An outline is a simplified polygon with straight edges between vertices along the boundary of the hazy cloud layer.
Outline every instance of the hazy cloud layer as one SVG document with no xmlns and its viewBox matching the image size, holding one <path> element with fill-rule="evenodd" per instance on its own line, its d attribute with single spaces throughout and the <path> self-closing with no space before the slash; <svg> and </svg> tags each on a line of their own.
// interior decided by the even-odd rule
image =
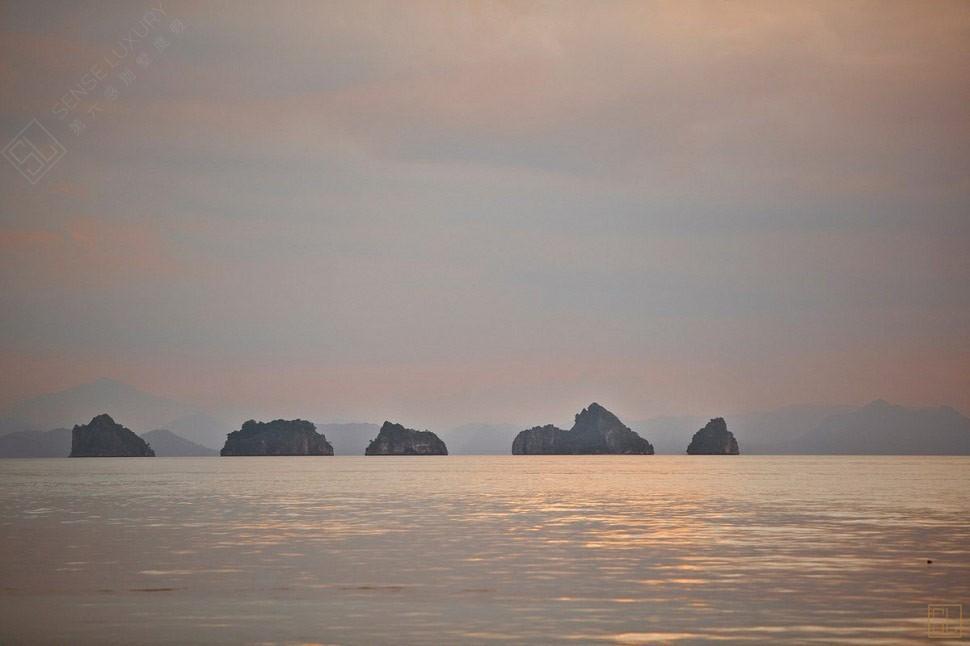
<svg viewBox="0 0 970 646">
<path fill-rule="evenodd" d="M 949 403 L 970 411 L 970 5 L 965 2 L 702 3 L 166 3 L 159 5 L 5 4 L 0 22 L 0 122 L 4 144 L 35 116 L 66 146 L 66 156 L 34 187 L 4 160 L 0 172 L 0 359 L 0 402 L 106 375 L 210 408 L 260 416 L 279 414 L 378 420 L 400 416 L 427 426 L 470 421 L 560 422 L 594 398 L 633 419 L 663 413 L 711 414 L 807 401 L 858 402 L 879 396 L 911 404 Z M 106 59 L 118 64 L 62 121 L 53 109 Z M 124 58 L 115 55 L 151 11 L 151 29 Z M 76 135 L 69 123 L 96 104 L 99 109 Z M 129 67 L 136 77 L 124 86 L 116 75 Z M 135 50 L 152 54 L 147 65 L 135 61 Z"/>
</svg>

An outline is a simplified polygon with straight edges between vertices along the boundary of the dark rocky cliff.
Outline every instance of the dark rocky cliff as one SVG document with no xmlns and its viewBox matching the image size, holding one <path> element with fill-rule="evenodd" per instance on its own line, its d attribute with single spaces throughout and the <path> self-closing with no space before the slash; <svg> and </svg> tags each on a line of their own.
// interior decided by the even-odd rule
<svg viewBox="0 0 970 646">
<path fill-rule="evenodd" d="M 132 431 L 117 423 L 108 414 L 102 414 L 93 418 L 88 425 L 75 425 L 72 431 L 72 444 L 70 457 L 155 457 L 150 445 Z"/>
<path fill-rule="evenodd" d="M 240 430 L 229 433 L 220 455 L 225 456 L 297 456 L 302 455 L 333 456 L 333 449 L 324 436 L 316 432 L 314 424 L 304 420 L 285 420 L 279 419 L 271 422 L 258 422 L 251 420 L 244 423 Z"/>
<path fill-rule="evenodd" d="M 724 418 L 713 418 L 706 426 L 695 433 L 687 449 L 687 453 L 693 455 L 739 455 L 739 447 L 734 435 L 729 431 Z"/>
<path fill-rule="evenodd" d="M 569 432 L 552 425 L 544 425 L 531 428 L 520 432 L 513 441 L 512 448 L 512 454 L 554 454 L 573 453 L 573 451 L 565 449 L 571 445 L 569 441 Z"/>
<path fill-rule="evenodd" d="M 401 425 L 385 421 L 376 438 L 370 442 L 365 451 L 365 455 L 447 455 L 448 453 L 445 443 L 432 432 L 409 429 Z"/>
<path fill-rule="evenodd" d="M 648 455 L 654 453 L 652 445 L 626 426 L 613 413 L 596 403 L 594 403 L 575 416 L 574 426 L 568 431 L 549 425 L 525 430 L 518 434 L 513 442 L 512 453 L 520 455 L 525 454 L 641 454 Z"/>
</svg>

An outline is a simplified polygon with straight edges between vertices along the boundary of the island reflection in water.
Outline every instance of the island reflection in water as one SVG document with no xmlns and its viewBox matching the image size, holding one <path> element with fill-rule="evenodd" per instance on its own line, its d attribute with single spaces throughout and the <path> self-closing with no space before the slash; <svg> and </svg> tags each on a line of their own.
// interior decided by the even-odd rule
<svg viewBox="0 0 970 646">
<path fill-rule="evenodd" d="M 890 643 L 925 641 L 927 603 L 970 603 L 970 457 L 453 456 L 445 457 L 175 458 L 0 461 L 0 579 L 0 642 L 337 643 L 599 642 L 640 643 L 707 640 Z"/>
</svg>

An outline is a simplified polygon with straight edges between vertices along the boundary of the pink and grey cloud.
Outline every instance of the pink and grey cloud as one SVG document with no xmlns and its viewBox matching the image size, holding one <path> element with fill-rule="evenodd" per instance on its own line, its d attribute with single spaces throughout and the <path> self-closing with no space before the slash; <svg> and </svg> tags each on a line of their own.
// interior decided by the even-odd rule
<svg viewBox="0 0 970 646">
<path fill-rule="evenodd" d="M 810 401 L 857 402 L 879 396 L 911 404 L 949 403 L 970 412 L 970 253 L 970 13 L 965 2 L 923 2 L 300 3 L 165 3 L 161 30 L 177 17 L 185 26 L 116 100 L 92 93 L 78 107 L 105 106 L 78 136 L 50 109 L 152 6 L 67 5 L 55 10 L 23 3 L 3 5 L 0 34 L 0 124 L 9 139 L 33 116 L 48 124 L 68 149 L 65 158 L 34 187 L 7 164 L 0 173 L 0 354 L 17 372 L 0 382 L 0 403 L 105 374 L 209 407 L 257 416 L 273 413 L 377 420 L 398 413 L 428 424 L 552 419 L 594 399 L 619 403 L 626 416 L 733 411 Z"/>
</svg>

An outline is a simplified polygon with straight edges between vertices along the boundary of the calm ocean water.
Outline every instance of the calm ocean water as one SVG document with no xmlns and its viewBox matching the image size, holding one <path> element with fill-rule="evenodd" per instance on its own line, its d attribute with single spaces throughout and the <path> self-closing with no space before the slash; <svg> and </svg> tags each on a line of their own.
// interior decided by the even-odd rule
<svg viewBox="0 0 970 646">
<path fill-rule="evenodd" d="M 203 458 L 0 460 L 0 643 L 433 643 L 546 642 L 626 644 L 708 640 L 840 643 L 925 643 L 928 603 L 970 604 L 970 458 L 922 457 L 454 456 L 436 457 Z"/>
</svg>

